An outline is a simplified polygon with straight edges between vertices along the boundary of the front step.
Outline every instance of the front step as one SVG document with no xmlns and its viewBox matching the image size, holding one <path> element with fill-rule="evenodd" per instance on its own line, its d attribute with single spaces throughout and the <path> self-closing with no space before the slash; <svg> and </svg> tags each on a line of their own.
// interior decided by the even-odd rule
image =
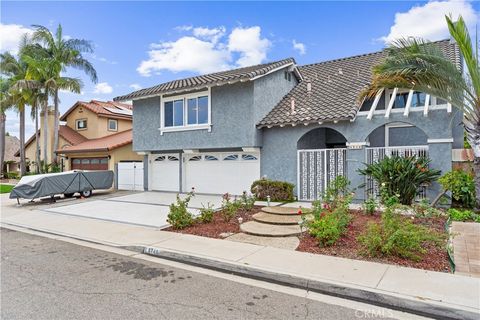
<svg viewBox="0 0 480 320">
<path fill-rule="evenodd" d="M 284 237 L 300 235 L 301 233 L 301 229 L 299 225 L 279 225 L 262 223 L 255 221 L 250 221 L 240 225 L 241 231 L 245 233 L 258 236 L 273 237 Z"/>
<path fill-rule="evenodd" d="M 286 207 L 271 206 L 269 207 L 263 207 L 261 210 L 266 213 L 276 215 L 284 215 L 282 216 L 289 215 L 298 215 L 298 208 Z"/>
<path fill-rule="evenodd" d="M 280 215 L 263 212 L 258 212 L 260 213 L 255 214 L 252 216 L 255 221 L 262 223 L 277 225 L 298 225 L 298 223 L 302 221 L 301 216 L 302 215 Z"/>
</svg>

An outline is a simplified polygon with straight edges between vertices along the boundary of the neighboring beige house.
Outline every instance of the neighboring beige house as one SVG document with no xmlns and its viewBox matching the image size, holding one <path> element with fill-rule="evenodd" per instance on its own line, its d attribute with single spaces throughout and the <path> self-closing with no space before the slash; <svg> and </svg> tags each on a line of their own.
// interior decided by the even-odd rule
<svg viewBox="0 0 480 320">
<path fill-rule="evenodd" d="M 59 150 L 56 151 L 60 158 L 64 170 L 80 169 L 85 170 L 114 170 L 115 164 L 121 161 L 141 161 L 144 157 L 132 151 L 132 105 L 110 101 L 106 102 L 95 100 L 89 102 L 78 101 L 60 118 L 61 124 L 59 128 Z M 31 162 L 35 162 L 35 134 L 26 143 L 26 158 Z M 49 130 L 47 142 L 48 153 L 53 155 L 53 147 L 54 141 L 53 130 Z M 43 122 L 44 116 L 42 112 L 40 122 L 41 126 L 39 134 L 41 159 L 43 159 Z M 48 116 L 49 129 L 53 128 L 54 118 L 54 112 L 50 109 Z M 35 170 L 35 166 L 30 166 L 30 170 Z"/>
</svg>

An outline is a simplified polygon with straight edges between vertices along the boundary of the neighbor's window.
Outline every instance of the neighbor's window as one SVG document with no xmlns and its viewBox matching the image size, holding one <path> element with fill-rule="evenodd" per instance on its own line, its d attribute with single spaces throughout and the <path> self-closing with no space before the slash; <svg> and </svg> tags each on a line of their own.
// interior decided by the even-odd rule
<svg viewBox="0 0 480 320">
<path fill-rule="evenodd" d="M 197 96 L 193 95 L 189 95 L 179 99 L 168 100 L 163 103 L 164 127 L 178 127 L 193 126 L 205 124 L 208 124 L 209 112 L 208 108 L 209 98 L 208 96 L 201 95 Z"/>
<path fill-rule="evenodd" d="M 111 131 L 117 131 L 118 129 L 118 121 L 115 119 L 108 119 L 108 130 Z"/>
<path fill-rule="evenodd" d="M 78 130 L 82 130 L 87 128 L 87 120 L 85 119 L 80 119 L 76 120 L 76 129 Z"/>
</svg>

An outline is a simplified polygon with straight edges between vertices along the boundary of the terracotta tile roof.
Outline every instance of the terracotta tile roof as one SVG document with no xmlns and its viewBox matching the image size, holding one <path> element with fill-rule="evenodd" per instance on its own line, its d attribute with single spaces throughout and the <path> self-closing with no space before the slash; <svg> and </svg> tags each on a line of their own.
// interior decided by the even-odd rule
<svg viewBox="0 0 480 320">
<path fill-rule="evenodd" d="M 68 147 L 57 151 L 57 152 L 62 154 L 71 153 L 90 152 L 109 151 L 126 145 L 132 143 L 132 129 L 128 130 L 100 138 L 87 140 L 76 145 Z"/>
<path fill-rule="evenodd" d="M 89 102 L 79 101 L 75 104 L 61 116 L 60 120 L 65 121 L 69 114 L 76 108 L 81 106 L 93 112 L 99 116 L 103 116 L 113 118 L 132 119 L 132 115 L 131 113 L 133 105 L 114 101 L 106 101 L 92 100 Z"/>
<path fill-rule="evenodd" d="M 5 147 L 4 160 L 5 162 L 10 161 L 15 161 L 15 162 L 19 161 L 19 156 L 20 140 L 15 136 L 5 136 Z"/>
<path fill-rule="evenodd" d="M 85 141 L 88 140 L 88 139 L 76 131 L 69 127 L 65 125 L 60 125 L 59 128 L 59 135 L 72 145 L 76 145 Z"/>
<path fill-rule="evenodd" d="M 372 53 L 307 65 L 298 67 L 304 80 L 295 87 L 258 123 L 257 127 L 277 126 L 304 123 L 313 123 L 323 121 L 331 121 L 353 119 L 359 108 L 357 99 L 361 91 L 370 83 L 372 76 L 372 67 L 380 62 L 386 55 L 385 51 Z M 448 40 L 435 42 L 442 50 L 447 57 L 460 67 L 460 54 L 457 46 Z M 307 92 L 307 82 L 311 82 L 311 93 Z M 292 113 L 292 99 L 294 100 L 295 112 Z"/>
<path fill-rule="evenodd" d="M 250 80 L 256 77 L 264 75 L 273 70 L 280 67 L 292 65 L 295 65 L 295 60 L 292 58 L 288 58 L 283 60 L 236 69 L 230 70 L 204 75 L 196 76 L 188 78 L 176 80 L 164 83 L 156 86 L 135 91 L 125 95 L 114 98 L 115 101 L 123 101 L 169 92 L 198 89 L 203 88 L 207 85 L 216 85 L 225 84 L 229 82 L 242 81 Z"/>
</svg>

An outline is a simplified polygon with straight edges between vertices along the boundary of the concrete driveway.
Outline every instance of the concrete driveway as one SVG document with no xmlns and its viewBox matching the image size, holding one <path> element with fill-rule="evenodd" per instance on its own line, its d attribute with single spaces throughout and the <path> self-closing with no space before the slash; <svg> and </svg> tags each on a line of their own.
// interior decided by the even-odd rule
<svg viewBox="0 0 480 320">
<path fill-rule="evenodd" d="M 168 226 L 167 219 L 170 204 L 176 201 L 176 193 L 160 192 L 140 192 L 131 194 L 97 200 L 93 200 L 85 201 L 79 200 L 74 203 L 63 206 L 57 206 L 43 210 L 47 212 L 52 213 L 76 216 L 139 225 L 160 228 Z M 210 204 L 216 209 L 221 206 L 222 198 L 220 195 L 196 195 L 190 202 L 189 207 L 191 212 L 195 215 L 199 213 L 199 209 Z M 186 194 L 180 194 L 181 198 L 185 198 Z"/>
</svg>

